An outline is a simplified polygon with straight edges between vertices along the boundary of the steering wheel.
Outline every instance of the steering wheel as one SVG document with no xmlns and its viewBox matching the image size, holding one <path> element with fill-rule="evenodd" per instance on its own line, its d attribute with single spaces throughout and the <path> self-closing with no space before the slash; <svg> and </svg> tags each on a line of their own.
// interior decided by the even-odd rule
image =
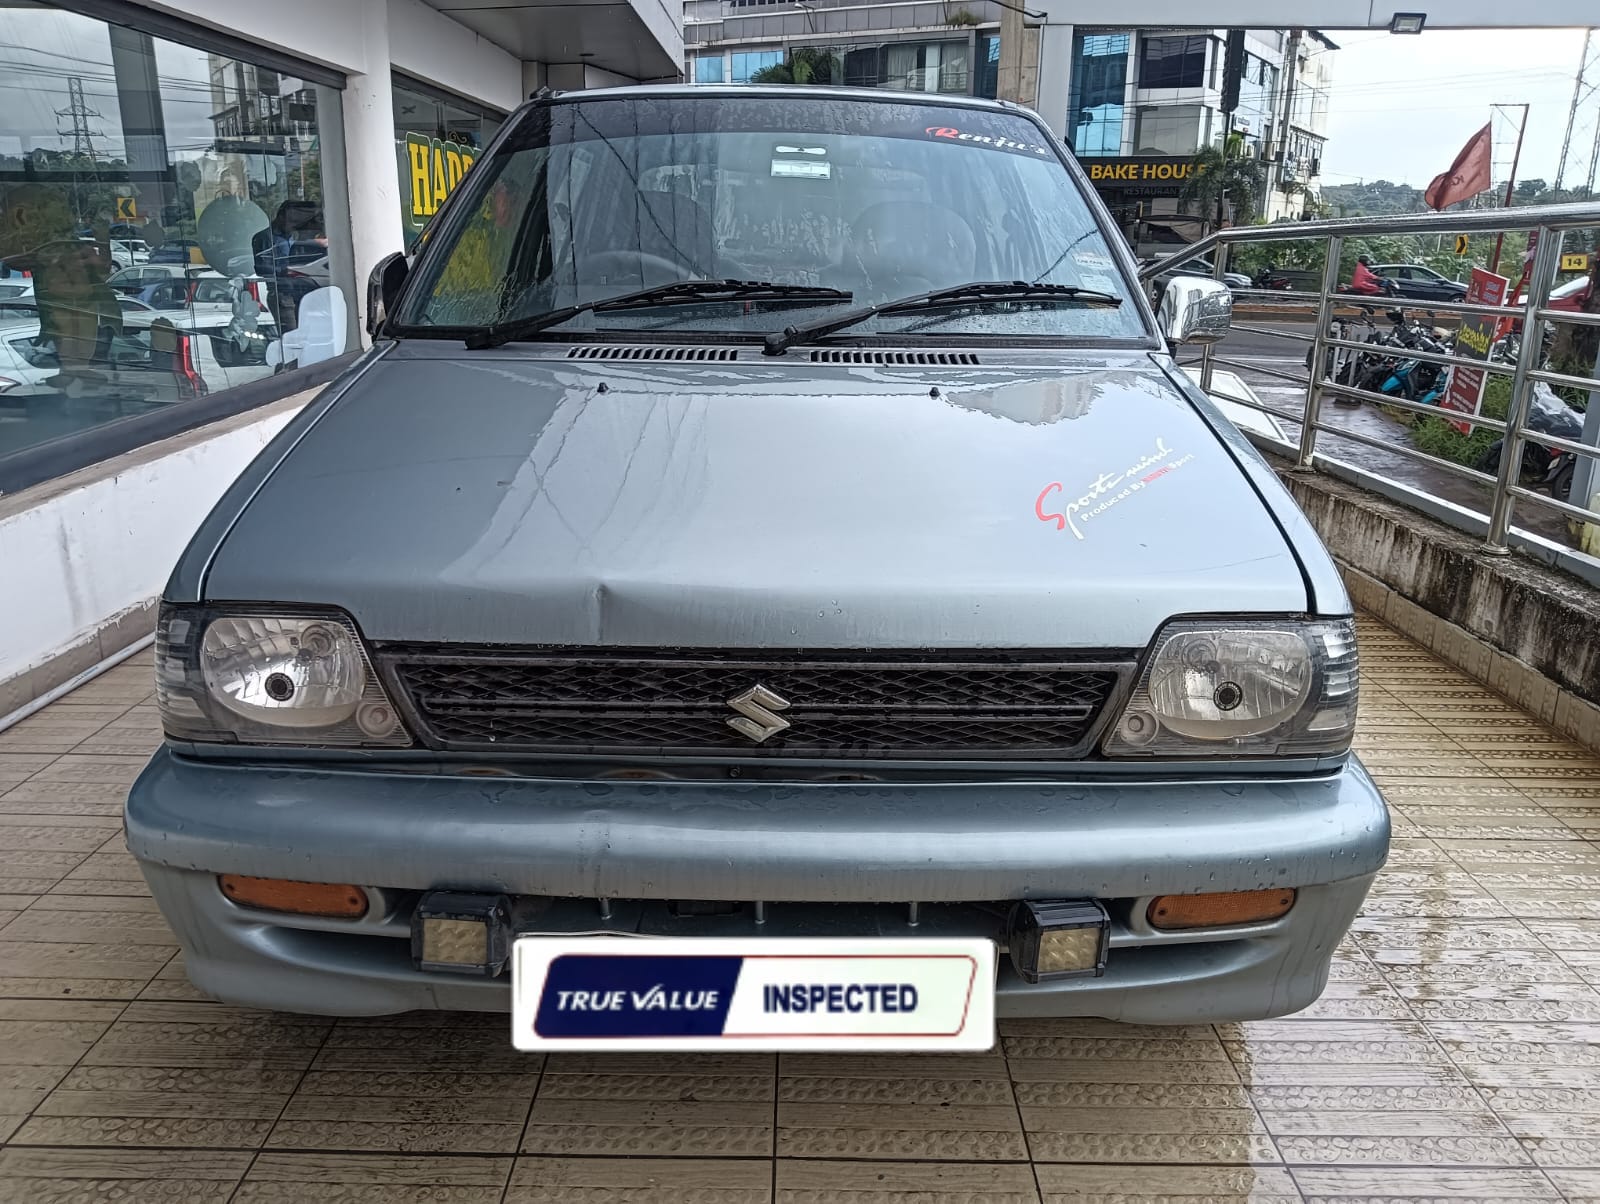
<svg viewBox="0 0 1600 1204">
<path fill-rule="evenodd" d="M 662 284 L 699 276 L 683 264 L 642 250 L 619 249 L 600 251 L 584 256 L 580 262 L 579 275 L 586 276 L 590 274 L 609 275 L 608 269 L 632 273 L 635 269 L 646 286 L 656 283 L 650 278 L 653 273 L 662 276 Z"/>
</svg>

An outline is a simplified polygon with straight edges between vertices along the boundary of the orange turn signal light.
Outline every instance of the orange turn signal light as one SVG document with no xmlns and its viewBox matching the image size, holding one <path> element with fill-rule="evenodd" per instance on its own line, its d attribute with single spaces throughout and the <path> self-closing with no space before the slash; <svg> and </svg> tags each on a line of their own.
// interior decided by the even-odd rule
<svg viewBox="0 0 1600 1204">
<path fill-rule="evenodd" d="M 1150 903 L 1147 913 L 1148 924 L 1159 930 L 1184 930 L 1265 922 L 1280 918 L 1293 907 L 1296 897 L 1295 889 L 1281 889 L 1159 896 Z"/>
<path fill-rule="evenodd" d="M 224 874 L 218 877 L 219 888 L 226 897 L 242 906 L 294 914 L 353 919 L 363 917 L 369 908 L 366 892 L 353 885 L 314 883 Z"/>
</svg>

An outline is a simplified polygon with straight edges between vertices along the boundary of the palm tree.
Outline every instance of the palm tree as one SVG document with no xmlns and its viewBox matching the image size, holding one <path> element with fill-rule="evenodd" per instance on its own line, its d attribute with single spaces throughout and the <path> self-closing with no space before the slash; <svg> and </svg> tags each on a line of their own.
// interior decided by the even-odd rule
<svg viewBox="0 0 1600 1204">
<path fill-rule="evenodd" d="M 1196 203 L 1201 214 L 1215 214 L 1213 227 L 1224 224 L 1231 203 L 1234 224 L 1247 224 L 1255 219 L 1265 187 L 1264 171 L 1260 162 L 1242 155 L 1242 139 L 1234 135 L 1222 146 L 1208 146 L 1199 150 L 1192 161 L 1190 173 L 1180 194 L 1180 201 Z"/>
<path fill-rule="evenodd" d="M 839 58 L 826 50 L 803 47 L 792 49 L 784 62 L 751 73 L 750 82 L 760 84 L 828 85 L 839 81 L 842 74 Z"/>
</svg>

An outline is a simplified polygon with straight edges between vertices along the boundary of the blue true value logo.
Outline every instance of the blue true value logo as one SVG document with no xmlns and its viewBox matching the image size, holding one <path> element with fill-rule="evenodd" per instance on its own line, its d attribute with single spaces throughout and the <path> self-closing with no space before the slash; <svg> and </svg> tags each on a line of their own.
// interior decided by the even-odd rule
<svg viewBox="0 0 1600 1204">
<path fill-rule="evenodd" d="M 551 962 L 533 1027 L 540 1037 L 646 1037 L 717 1036 L 722 1033 L 743 959 L 736 956 L 638 956 L 591 954 L 564 954 Z"/>
</svg>

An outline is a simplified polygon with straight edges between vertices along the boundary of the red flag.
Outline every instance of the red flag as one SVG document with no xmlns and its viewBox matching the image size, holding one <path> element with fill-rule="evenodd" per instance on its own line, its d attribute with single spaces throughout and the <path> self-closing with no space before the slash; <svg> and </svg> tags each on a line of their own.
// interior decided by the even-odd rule
<svg viewBox="0 0 1600 1204">
<path fill-rule="evenodd" d="M 1425 203 L 1434 210 L 1442 210 L 1453 204 L 1469 199 L 1491 186 L 1492 135 L 1491 124 L 1487 124 L 1470 139 L 1457 156 L 1449 169 L 1435 178 L 1425 191 Z"/>
</svg>

